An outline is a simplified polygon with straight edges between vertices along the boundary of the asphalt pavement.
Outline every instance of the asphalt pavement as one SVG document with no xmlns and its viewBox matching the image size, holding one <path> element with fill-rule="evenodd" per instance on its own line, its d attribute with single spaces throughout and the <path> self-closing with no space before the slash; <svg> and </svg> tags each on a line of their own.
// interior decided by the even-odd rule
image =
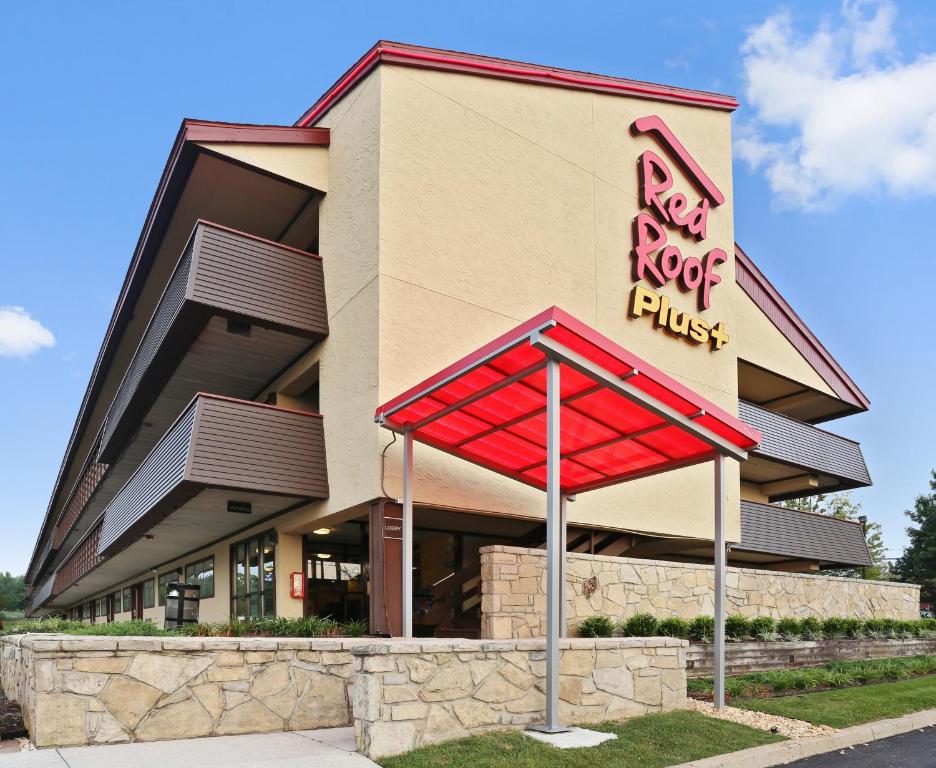
<svg viewBox="0 0 936 768">
<path fill-rule="evenodd" d="M 805 759 L 787 764 L 787 768 L 936 768 L 936 728 L 928 727 L 888 738 Z"/>
</svg>

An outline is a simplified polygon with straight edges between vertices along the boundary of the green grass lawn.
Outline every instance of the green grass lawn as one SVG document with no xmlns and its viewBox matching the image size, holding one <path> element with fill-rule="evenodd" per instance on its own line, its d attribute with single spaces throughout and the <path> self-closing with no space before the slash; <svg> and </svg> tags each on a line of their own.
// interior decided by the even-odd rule
<svg viewBox="0 0 936 768">
<path fill-rule="evenodd" d="M 592 768 L 596 765 L 606 768 L 663 768 L 692 760 L 783 740 L 782 737 L 736 724 L 705 717 L 693 712 L 682 711 L 658 715 L 650 715 L 634 719 L 622 724 L 609 723 L 589 728 L 616 733 L 619 739 L 588 749 L 560 750 L 526 737 L 517 731 L 492 733 L 419 749 L 401 756 L 379 760 L 380 764 L 389 768 Z"/>
<path fill-rule="evenodd" d="M 732 701 L 730 705 L 840 728 L 898 716 L 913 712 L 936 707 L 936 677 L 926 677 L 895 682 L 773 698 L 758 698 Z"/>
</svg>

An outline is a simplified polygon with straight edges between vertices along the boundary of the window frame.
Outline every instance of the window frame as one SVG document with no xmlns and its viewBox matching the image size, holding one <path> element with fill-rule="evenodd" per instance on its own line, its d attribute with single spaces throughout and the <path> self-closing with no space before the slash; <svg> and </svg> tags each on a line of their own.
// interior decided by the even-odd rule
<svg viewBox="0 0 936 768">
<path fill-rule="evenodd" d="M 236 610 L 237 600 L 243 598 L 245 602 L 244 619 L 260 617 L 276 616 L 276 559 L 278 543 L 278 536 L 275 529 L 268 529 L 247 537 L 231 544 L 229 560 L 230 614 L 232 618 L 240 618 L 241 614 Z M 250 591 L 250 545 L 255 542 L 258 546 L 258 591 Z M 269 590 L 264 588 L 263 578 L 263 549 L 266 541 L 272 546 L 272 570 Z M 247 592 L 236 592 L 236 567 L 240 561 L 245 567 L 245 584 Z M 251 616 L 250 606 L 252 600 L 256 600 L 259 606 L 256 617 Z M 236 551 L 240 546 L 244 547 L 244 559 L 239 561 L 236 557 Z M 267 606 L 266 591 L 271 593 L 272 605 Z"/>
<path fill-rule="evenodd" d="M 122 612 L 132 612 L 133 601 L 132 586 L 126 586 L 121 589 L 122 597 Z"/>
<path fill-rule="evenodd" d="M 142 604 L 143 609 L 147 609 L 156 607 L 156 587 L 154 578 L 149 578 L 141 582 L 143 595 Z M 150 589 L 149 596 L 149 601 L 147 594 L 147 585 Z"/>
<path fill-rule="evenodd" d="M 197 583 L 201 587 L 202 585 L 200 581 L 190 580 L 189 573 L 189 569 L 193 569 L 206 563 L 210 563 L 211 579 L 211 589 L 210 593 L 203 588 L 199 590 L 199 599 L 212 598 L 216 596 L 216 574 L 214 553 L 186 564 L 184 568 L 184 583 L 189 584 L 193 584 Z M 200 572 L 203 573 L 210 569 L 202 568 Z"/>
</svg>

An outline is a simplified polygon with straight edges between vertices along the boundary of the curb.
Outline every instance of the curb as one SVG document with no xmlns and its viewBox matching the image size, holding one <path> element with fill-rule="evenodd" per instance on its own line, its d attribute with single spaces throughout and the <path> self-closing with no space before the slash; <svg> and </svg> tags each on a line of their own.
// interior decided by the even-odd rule
<svg viewBox="0 0 936 768">
<path fill-rule="evenodd" d="M 710 757 L 677 765 L 670 768 L 769 768 L 809 757 L 874 741 L 936 725 L 936 709 L 929 709 L 895 718 L 876 721 L 843 729 L 831 735 L 781 742 Z"/>
</svg>

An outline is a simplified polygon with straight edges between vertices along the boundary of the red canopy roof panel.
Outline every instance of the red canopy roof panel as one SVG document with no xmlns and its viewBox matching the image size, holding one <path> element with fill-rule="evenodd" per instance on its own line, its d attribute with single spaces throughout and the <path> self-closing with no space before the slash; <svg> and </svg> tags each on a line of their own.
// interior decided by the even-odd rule
<svg viewBox="0 0 936 768">
<path fill-rule="evenodd" d="M 727 449 L 742 454 L 759 443 L 760 433 L 557 307 L 553 306 L 378 408 L 375 416 L 387 429 L 410 430 L 415 439 L 538 488 L 546 488 L 546 355 L 560 355 L 560 484 L 564 493 L 572 494 L 713 459 Z"/>
</svg>

